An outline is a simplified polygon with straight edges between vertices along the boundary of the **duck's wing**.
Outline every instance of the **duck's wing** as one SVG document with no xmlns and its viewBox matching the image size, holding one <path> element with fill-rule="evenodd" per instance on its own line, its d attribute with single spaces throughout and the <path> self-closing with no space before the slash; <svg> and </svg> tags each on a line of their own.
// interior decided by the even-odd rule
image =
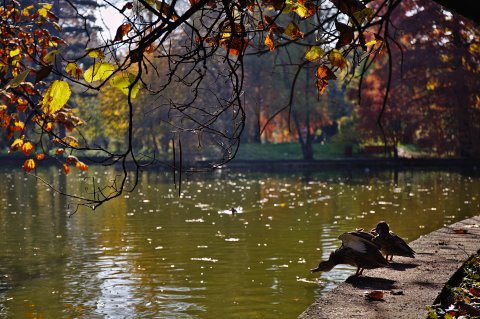
<svg viewBox="0 0 480 319">
<path fill-rule="evenodd" d="M 371 269 L 369 268 L 383 267 L 388 266 L 388 264 L 383 257 L 379 250 L 377 246 L 371 242 L 353 234 L 349 233 L 345 233 L 338 237 L 342 240 L 343 254 L 342 253 L 343 263 L 347 263 L 352 265 L 356 265 L 357 267 Z"/>
<path fill-rule="evenodd" d="M 368 241 L 371 241 L 375 236 L 373 234 L 366 232 L 362 229 L 357 229 L 357 230 L 350 232 L 347 233 L 364 239 Z"/>
<path fill-rule="evenodd" d="M 391 233 L 395 247 L 399 252 L 399 255 L 403 256 L 414 257 L 415 252 L 402 238 L 398 236 L 393 233 Z"/>
<path fill-rule="evenodd" d="M 357 252 L 364 253 L 368 253 L 372 251 L 372 250 L 377 251 L 379 251 L 378 250 L 377 246 L 368 240 L 367 240 L 363 238 L 357 234 L 353 234 L 352 232 L 348 233 L 344 233 L 338 237 L 342 242 L 342 246 L 350 248 L 353 250 Z"/>
</svg>

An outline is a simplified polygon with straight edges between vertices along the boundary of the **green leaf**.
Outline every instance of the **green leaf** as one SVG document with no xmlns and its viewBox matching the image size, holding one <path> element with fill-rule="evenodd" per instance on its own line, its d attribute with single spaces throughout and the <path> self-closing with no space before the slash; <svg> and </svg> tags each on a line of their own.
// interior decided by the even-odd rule
<svg viewBox="0 0 480 319">
<path fill-rule="evenodd" d="M 134 82 L 136 78 L 137 77 L 133 74 L 130 73 L 126 74 L 118 74 L 111 78 L 109 82 L 111 86 L 120 89 L 124 94 L 128 96 L 130 88 L 130 87 Z M 133 86 L 131 89 L 131 98 L 134 99 L 137 95 L 139 91 L 140 87 L 140 83 L 138 80 Z"/>
<path fill-rule="evenodd" d="M 347 68 L 348 65 L 346 60 L 343 56 L 341 52 L 342 51 L 336 50 L 338 49 L 333 49 L 329 54 L 329 60 L 332 65 L 341 69 Z"/>
<path fill-rule="evenodd" d="M 84 79 L 89 83 L 91 83 L 97 81 L 103 81 L 107 79 L 116 69 L 113 65 L 107 62 L 97 62 L 89 68 L 88 68 L 84 74 Z"/>
<path fill-rule="evenodd" d="M 8 82 L 6 88 L 4 89 L 11 88 L 15 88 L 19 86 L 22 82 L 24 82 L 30 71 L 30 69 L 27 69 L 20 73 L 15 77 Z"/>
<path fill-rule="evenodd" d="M 55 80 L 49 87 L 46 91 L 42 103 L 42 109 L 47 115 L 55 113 L 62 109 L 67 102 L 71 95 L 71 91 L 68 83 L 64 81 L 60 80 Z"/>
<path fill-rule="evenodd" d="M 313 46 L 309 48 L 305 54 L 304 58 L 312 62 L 324 56 L 325 54 L 324 50 L 319 46 Z"/>
</svg>

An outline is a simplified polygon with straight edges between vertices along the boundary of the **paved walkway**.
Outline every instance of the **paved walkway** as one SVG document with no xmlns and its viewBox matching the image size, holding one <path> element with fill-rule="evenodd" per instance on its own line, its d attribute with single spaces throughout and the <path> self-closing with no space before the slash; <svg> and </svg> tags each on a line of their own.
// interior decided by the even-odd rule
<svg viewBox="0 0 480 319">
<path fill-rule="evenodd" d="M 300 315 L 299 319 L 340 318 L 425 318 L 427 313 L 426 306 L 432 304 L 439 294 L 442 288 L 468 257 L 480 250 L 480 215 L 440 229 L 422 237 L 408 244 L 417 252 L 416 259 L 400 257 L 394 257 L 393 269 L 385 268 L 365 271 L 362 277 L 351 277 L 344 283 L 312 304 L 305 312 Z M 370 301 L 365 298 L 365 291 L 384 290 L 384 301 Z"/>
</svg>

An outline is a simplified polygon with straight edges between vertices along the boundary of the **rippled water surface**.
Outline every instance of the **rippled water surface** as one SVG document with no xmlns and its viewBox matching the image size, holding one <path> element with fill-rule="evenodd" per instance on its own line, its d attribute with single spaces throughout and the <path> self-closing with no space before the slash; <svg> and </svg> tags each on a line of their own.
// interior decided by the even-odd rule
<svg viewBox="0 0 480 319">
<path fill-rule="evenodd" d="M 93 211 L 84 209 L 69 217 L 69 200 L 53 192 L 32 177 L 15 170 L 1 169 L 0 174 L 0 318 L 295 318 L 320 295 L 331 289 L 354 272 L 353 267 L 339 266 L 329 273 L 312 275 L 308 272 L 340 244 L 337 238 L 341 233 L 360 227 L 370 229 L 380 220 L 387 220 L 395 232 L 409 241 L 442 226 L 479 213 L 480 179 L 472 175 L 455 172 L 412 171 L 398 172 L 358 172 L 334 171 L 327 173 L 241 174 L 222 171 L 188 178 L 182 185 L 183 196 L 179 197 L 170 176 L 159 172 L 143 172 L 136 190 Z M 56 187 L 81 193 L 83 178 L 73 175 L 66 177 L 51 167 L 37 172 L 43 177 L 52 179 Z M 112 171 L 95 173 L 93 169 L 90 173 L 104 181 L 116 173 Z M 238 211 L 232 215 L 232 206 Z"/>
</svg>

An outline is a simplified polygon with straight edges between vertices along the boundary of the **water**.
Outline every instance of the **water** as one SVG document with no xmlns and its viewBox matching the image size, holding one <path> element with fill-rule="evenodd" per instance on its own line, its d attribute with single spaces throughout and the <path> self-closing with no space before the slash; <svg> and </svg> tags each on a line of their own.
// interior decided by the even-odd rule
<svg viewBox="0 0 480 319">
<path fill-rule="evenodd" d="M 456 172 L 411 171 L 399 172 L 350 172 L 265 174 L 221 172 L 187 177 L 182 186 L 182 197 L 178 197 L 170 176 L 166 173 L 143 172 L 135 192 L 108 203 L 93 212 L 84 208 L 69 218 L 69 200 L 55 193 L 33 178 L 18 171 L 2 169 L 0 173 L 0 318 L 295 318 L 319 296 L 343 281 L 355 271 L 351 266 L 338 266 L 331 272 L 313 275 L 308 272 L 340 244 L 337 238 L 341 233 L 360 227 L 371 229 L 380 220 L 387 220 L 395 232 L 409 241 L 445 225 L 479 213 L 480 178 Z M 72 174 L 66 178 L 54 168 L 45 168 L 37 172 L 43 177 L 52 179 L 55 186 L 77 192 L 83 191 L 84 177 Z M 90 170 L 89 174 L 105 181 L 116 173 Z M 238 213 L 230 214 L 233 206 Z"/>
</svg>

